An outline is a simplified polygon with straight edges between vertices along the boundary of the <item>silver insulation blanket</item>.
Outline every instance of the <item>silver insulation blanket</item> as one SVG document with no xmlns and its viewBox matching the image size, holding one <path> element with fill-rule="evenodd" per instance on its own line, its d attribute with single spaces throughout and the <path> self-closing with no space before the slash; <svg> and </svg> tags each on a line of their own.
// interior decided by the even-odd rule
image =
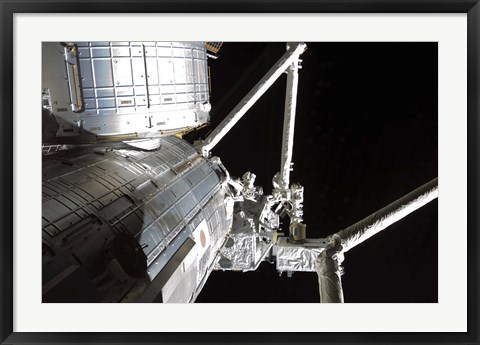
<svg viewBox="0 0 480 345">
<path fill-rule="evenodd" d="M 438 178 L 436 178 L 427 183 L 367 217 L 343 230 L 336 233 L 340 238 L 342 247 L 344 252 L 363 242 L 374 235 L 421 207 L 438 197 Z"/>
<path fill-rule="evenodd" d="M 344 303 L 343 290 L 341 282 L 341 276 L 343 272 L 341 265 L 343 258 L 341 240 L 337 235 L 333 239 L 333 245 L 318 256 L 316 262 L 316 269 L 318 276 L 319 287 L 320 303 Z"/>
<path fill-rule="evenodd" d="M 281 247 L 277 247 L 276 260 L 276 266 L 277 270 L 281 272 L 288 271 L 294 271 L 315 272 L 316 260 L 319 251 L 316 252 L 311 249 L 298 247 Z"/>
<path fill-rule="evenodd" d="M 255 260 L 255 235 L 248 233 L 242 233 L 238 234 L 230 234 L 233 244 L 229 247 L 223 247 L 220 252 L 221 254 L 221 260 L 216 264 L 215 269 L 251 270 L 254 266 Z"/>
<path fill-rule="evenodd" d="M 344 259 L 343 253 L 366 240 L 421 207 L 438 197 L 438 177 L 418 188 L 392 203 L 351 226 L 328 237 L 330 244 L 317 258 L 316 263 L 316 269 L 318 276 L 319 285 L 320 303 L 343 303 L 343 291 L 341 281 L 341 276 L 343 272 L 341 265 Z"/>
</svg>

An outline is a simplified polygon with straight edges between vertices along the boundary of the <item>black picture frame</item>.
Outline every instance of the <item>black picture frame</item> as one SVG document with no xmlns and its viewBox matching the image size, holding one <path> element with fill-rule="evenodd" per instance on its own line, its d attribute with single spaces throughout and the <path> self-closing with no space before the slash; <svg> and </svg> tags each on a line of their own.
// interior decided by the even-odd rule
<svg viewBox="0 0 480 345">
<path fill-rule="evenodd" d="M 429 343 L 434 344 L 479 344 L 478 327 L 479 323 L 478 284 L 479 278 L 478 243 L 479 150 L 479 116 L 480 80 L 479 31 L 480 7 L 479 0 L 331 0 L 251 0 L 215 1 L 169 0 L 117 1 L 114 5 L 109 1 L 50 1 L 0 0 L 1 24 L 1 38 L 0 71 L 1 87 L 0 100 L 1 108 L 0 135 L 1 141 L 0 176 L 1 180 L 0 189 L 1 198 L 0 217 L 2 228 L 0 232 L 1 246 L 0 260 L 1 292 L 1 306 L 0 339 L 3 344 L 107 344 L 173 344 L 248 343 L 252 344 L 271 343 L 297 344 L 302 343 L 343 344 L 351 343 L 360 344 L 382 343 L 413 344 Z M 13 177 L 13 30 L 13 17 L 15 13 L 224 13 L 231 12 L 254 13 L 447 13 L 467 13 L 468 69 L 468 139 L 468 237 L 468 331 L 464 333 L 297 333 L 106 333 L 29 333 L 13 332 Z"/>
</svg>

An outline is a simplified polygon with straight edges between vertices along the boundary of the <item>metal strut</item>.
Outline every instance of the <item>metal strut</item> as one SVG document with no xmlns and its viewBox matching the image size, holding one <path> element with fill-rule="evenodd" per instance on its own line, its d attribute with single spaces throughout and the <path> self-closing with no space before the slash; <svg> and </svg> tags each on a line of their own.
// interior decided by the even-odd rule
<svg viewBox="0 0 480 345">
<path fill-rule="evenodd" d="M 342 268 L 341 264 L 344 258 L 344 253 L 396 222 L 438 197 L 438 177 L 432 180 L 360 221 L 352 225 L 347 228 L 327 237 L 327 241 L 330 243 L 324 251 L 317 257 L 316 264 L 316 270 L 318 275 L 320 299 L 320 303 L 343 303 L 343 291 L 341 281 Z"/>
<path fill-rule="evenodd" d="M 335 235 L 339 236 L 343 252 L 347 251 L 371 237 L 421 207 L 438 197 L 438 178 L 436 178 L 418 188 L 367 217 L 343 230 L 339 231 Z"/>
<path fill-rule="evenodd" d="M 211 133 L 210 135 L 196 145 L 198 151 L 202 153 L 203 156 L 208 157 L 210 151 L 228 132 L 243 116 L 251 107 L 266 91 L 292 63 L 297 62 L 300 55 L 301 55 L 307 46 L 303 43 L 289 43 L 287 46 L 287 51 L 252 89 Z"/>
<path fill-rule="evenodd" d="M 290 184 L 290 177 L 291 165 L 293 150 L 294 130 L 297 99 L 299 61 L 298 56 L 291 64 L 288 69 L 284 116 L 283 135 L 282 143 L 281 162 L 279 181 L 279 186 L 284 189 L 288 188 Z M 286 49 L 292 49 L 289 43 Z"/>
</svg>

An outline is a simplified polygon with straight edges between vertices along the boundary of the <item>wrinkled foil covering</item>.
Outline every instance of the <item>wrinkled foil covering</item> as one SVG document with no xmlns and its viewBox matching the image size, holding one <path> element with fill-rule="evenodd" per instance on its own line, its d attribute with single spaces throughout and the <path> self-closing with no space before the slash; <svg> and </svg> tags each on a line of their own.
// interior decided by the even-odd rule
<svg viewBox="0 0 480 345">
<path fill-rule="evenodd" d="M 320 253 L 316 261 L 316 271 L 318 275 L 320 303 L 343 303 L 343 291 L 341 281 L 341 276 L 344 272 L 341 266 L 344 252 L 363 242 L 372 236 L 438 197 L 438 179 L 436 178 L 360 221 L 355 224 L 328 237 L 329 244 L 326 250 Z"/>
<path fill-rule="evenodd" d="M 438 197 L 438 178 L 431 181 L 411 192 L 394 202 L 356 223 L 345 229 L 336 233 L 341 239 L 341 243 L 344 252 L 361 243 L 404 217 Z"/>
<path fill-rule="evenodd" d="M 278 271 L 295 271 L 314 272 L 316 266 L 315 262 L 318 254 L 318 252 L 315 252 L 311 249 L 300 247 L 282 247 L 278 246 L 276 254 L 276 267 Z"/>
<path fill-rule="evenodd" d="M 341 276 L 343 273 L 343 269 L 340 264 L 343 260 L 341 241 L 340 237 L 335 236 L 330 247 L 318 255 L 316 262 L 316 271 L 318 275 L 319 289 L 320 303 L 344 303 L 343 290 L 341 282 Z"/>
<path fill-rule="evenodd" d="M 255 268 L 255 235 L 249 233 L 230 234 L 226 245 L 221 250 L 220 260 L 215 264 L 215 269 L 226 270 L 247 270 Z"/>
<path fill-rule="evenodd" d="M 224 243 L 219 252 L 218 259 L 213 269 L 222 270 L 251 271 L 257 269 L 259 264 L 265 259 L 270 252 L 272 245 L 273 232 L 269 229 L 274 229 L 278 224 L 278 216 L 270 210 L 270 206 L 267 199 L 256 189 L 251 195 L 251 199 L 246 199 L 235 203 L 233 213 L 232 227 Z M 245 173 L 247 185 L 250 177 Z M 251 192 L 250 188 L 247 188 L 247 193 Z"/>
</svg>

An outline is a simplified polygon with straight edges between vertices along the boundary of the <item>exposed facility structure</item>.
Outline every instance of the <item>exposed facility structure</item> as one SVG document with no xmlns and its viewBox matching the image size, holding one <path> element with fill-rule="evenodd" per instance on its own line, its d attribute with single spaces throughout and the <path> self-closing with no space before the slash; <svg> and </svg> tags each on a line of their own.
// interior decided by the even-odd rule
<svg viewBox="0 0 480 345">
<path fill-rule="evenodd" d="M 300 59 L 306 48 L 304 43 L 288 43 L 282 57 L 207 137 L 192 144 L 181 138 L 181 134 L 209 124 L 209 80 L 207 58 L 217 58 L 221 42 L 45 42 L 42 49 L 43 149 L 42 260 L 43 302 L 194 302 L 213 270 L 253 271 L 265 260 L 274 261 L 279 272 L 317 272 L 319 279 L 320 302 L 343 302 L 341 279 L 341 263 L 345 252 L 437 197 L 437 179 L 430 182 L 353 226 L 324 238 L 308 238 L 306 226 L 303 222 L 303 186 L 290 181 Z M 287 73 L 287 80 L 280 170 L 272 179 L 273 189 L 271 195 L 265 195 L 261 187 L 255 185 L 255 173 L 247 171 L 241 178 L 232 178 L 220 158 L 212 155 L 214 147 L 283 73 Z M 282 233 L 279 216 L 287 215 L 289 220 L 288 233 Z"/>
</svg>

